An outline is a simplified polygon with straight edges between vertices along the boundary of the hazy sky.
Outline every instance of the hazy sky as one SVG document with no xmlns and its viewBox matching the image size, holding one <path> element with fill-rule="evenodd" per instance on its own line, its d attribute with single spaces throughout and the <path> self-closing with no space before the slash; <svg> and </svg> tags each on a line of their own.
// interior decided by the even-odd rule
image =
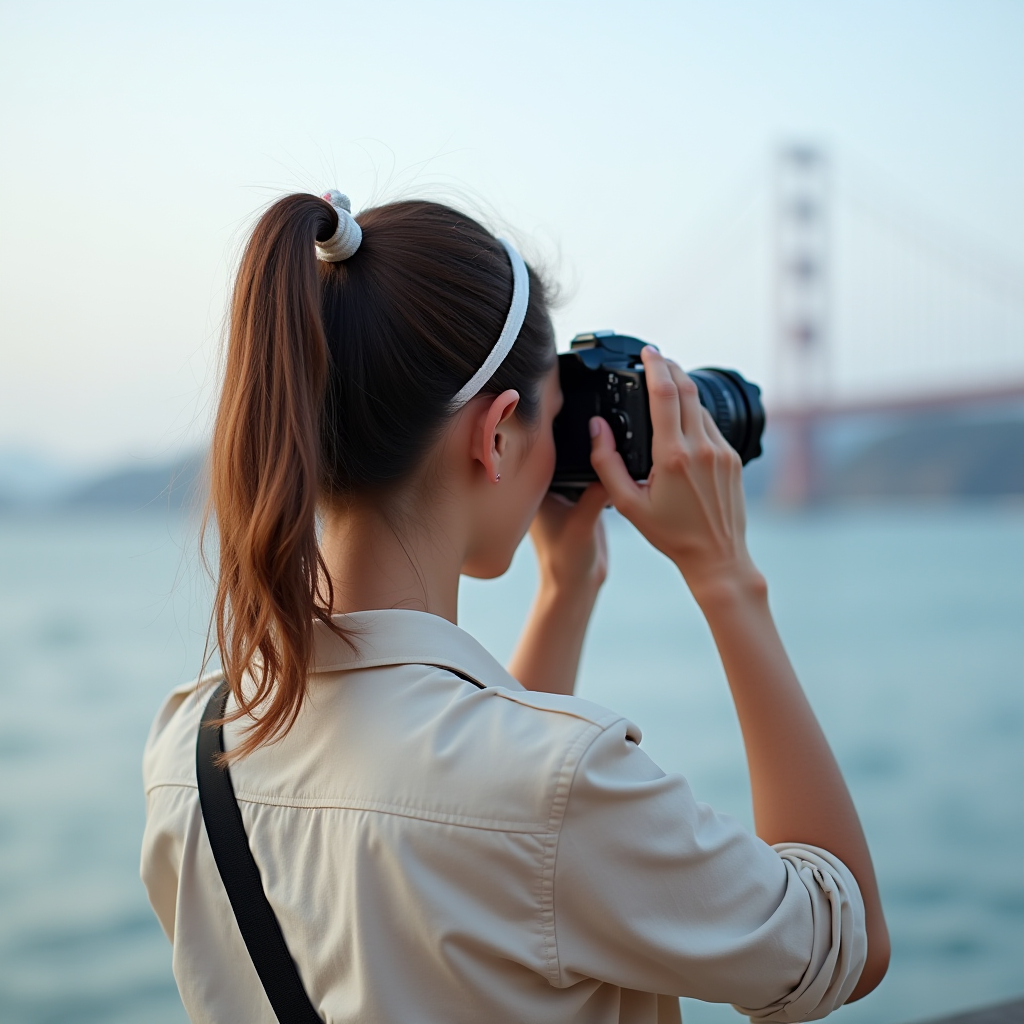
<svg viewBox="0 0 1024 1024">
<path fill-rule="evenodd" d="M 827 145 L 839 169 L 855 167 L 1017 266 L 1024 265 L 1024 8 L 1018 0 L 845 2 L 559 3 L 232 2 L 117 4 L 33 2 L 0 4 L 0 448 L 32 449 L 90 462 L 173 454 L 203 434 L 211 407 L 219 334 L 231 266 L 254 212 L 284 190 L 341 188 L 360 206 L 401 194 L 439 195 L 481 212 L 554 272 L 567 288 L 557 320 L 562 345 L 577 330 L 611 326 L 656 340 L 685 363 L 726 360 L 760 377 L 769 372 L 768 319 L 759 288 L 767 257 L 758 242 L 771 148 L 786 138 L 807 138 Z M 734 245 L 751 289 L 722 285 L 705 329 L 696 313 Z"/>
</svg>

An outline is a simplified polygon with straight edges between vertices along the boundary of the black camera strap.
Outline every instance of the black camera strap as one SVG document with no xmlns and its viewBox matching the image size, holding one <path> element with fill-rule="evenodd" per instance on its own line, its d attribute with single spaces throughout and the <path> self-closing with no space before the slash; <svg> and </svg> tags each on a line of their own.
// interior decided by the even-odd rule
<svg viewBox="0 0 1024 1024">
<path fill-rule="evenodd" d="M 280 1024 L 324 1024 L 307 995 L 295 964 L 289 952 L 278 921 L 264 891 L 259 870 L 250 848 L 228 768 L 217 764 L 216 758 L 223 750 L 222 727 L 210 724 L 224 717 L 229 690 L 226 680 L 216 687 L 205 708 L 198 734 L 196 753 L 197 779 L 202 816 L 216 863 L 249 955 Z"/>
</svg>

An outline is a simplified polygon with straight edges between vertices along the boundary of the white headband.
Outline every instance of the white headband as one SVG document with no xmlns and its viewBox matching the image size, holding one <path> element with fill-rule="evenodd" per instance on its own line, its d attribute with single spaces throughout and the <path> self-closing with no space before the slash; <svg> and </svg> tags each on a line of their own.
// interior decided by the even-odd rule
<svg viewBox="0 0 1024 1024">
<path fill-rule="evenodd" d="M 318 259 L 328 262 L 339 262 L 351 257 L 359 248 L 362 238 L 362 230 L 351 214 L 351 203 L 348 197 L 334 188 L 320 196 L 332 205 L 338 216 L 338 225 L 332 237 L 324 242 L 316 241 L 316 250 Z"/>
<path fill-rule="evenodd" d="M 498 239 L 506 250 L 512 268 L 513 278 L 513 292 L 509 310 L 499 338 L 482 365 L 451 401 L 450 411 L 454 413 L 467 404 L 491 378 L 510 351 L 523 325 L 529 302 L 529 279 L 526 264 L 513 246 L 506 239 Z"/>
</svg>

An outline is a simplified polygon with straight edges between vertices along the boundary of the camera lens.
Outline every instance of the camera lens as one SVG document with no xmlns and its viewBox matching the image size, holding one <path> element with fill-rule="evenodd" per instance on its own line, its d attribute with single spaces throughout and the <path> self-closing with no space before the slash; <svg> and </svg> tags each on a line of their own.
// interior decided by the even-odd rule
<svg viewBox="0 0 1024 1024">
<path fill-rule="evenodd" d="M 697 386 L 701 404 L 708 410 L 726 441 L 738 452 L 744 465 L 762 453 L 760 440 L 766 421 L 759 388 L 734 371 L 707 367 L 688 372 Z"/>
</svg>

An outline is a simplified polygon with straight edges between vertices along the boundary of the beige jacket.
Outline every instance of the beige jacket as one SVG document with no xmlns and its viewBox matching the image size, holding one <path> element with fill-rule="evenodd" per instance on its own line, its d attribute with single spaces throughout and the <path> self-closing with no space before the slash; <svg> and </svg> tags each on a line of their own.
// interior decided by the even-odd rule
<svg viewBox="0 0 1024 1024">
<path fill-rule="evenodd" d="M 319 632 L 309 700 L 288 737 L 231 767 L 247 833 L 270 900 L 314 1006 L 329 1024 L 560 1022 L 659 1024 L 679 1019 L 677 995 L 732 1003 L 759 1021 L 799 1021 L 821 1017 L 844 1002 L 859 977 L 866 950 L 863 906 L 856 882 L 840 860 L 814 847 L 767 846 L 733 820 L 696 801 L 683 777 L 663 773 L 641 750 L 639 730 L 619 715 L 581 699 L 526 691 L 471 637 L 446 620 L 421 612 L 393 610 L 338 617 L 363 632 L 356 654 L 326 629 Z M 147 817 L 141 871 L 153 906 L 173 945 L 173 969 L 185 1006 L 195 1024 L 274 1024 L 275 1019 L 238 931 L 211 853 L 198 805 L 194 763 L 197 725 L 211 685 L 174 690 L 156 718 L 144 755 Z M 225 728 L 228 747 L 239 738 L 237 726 Z"/>
</svg>

